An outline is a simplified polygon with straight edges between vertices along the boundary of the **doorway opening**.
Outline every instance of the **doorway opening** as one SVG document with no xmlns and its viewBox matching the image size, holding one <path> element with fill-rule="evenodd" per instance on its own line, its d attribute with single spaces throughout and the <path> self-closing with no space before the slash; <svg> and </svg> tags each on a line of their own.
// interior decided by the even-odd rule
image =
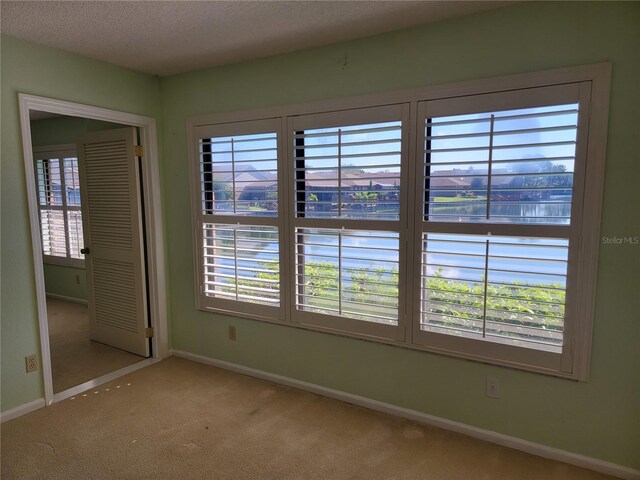
<svg viewBox="0 0 640 480">
<path fill-rule="evenodd" d="M 163 254 L 155 119 L 57 100 L 19 94 L 39 319 L 45 400 L 47 405 L 94 387 L 168 356 Z M 122 239 L 133 238 L 129 251 Z"/>
</svg>

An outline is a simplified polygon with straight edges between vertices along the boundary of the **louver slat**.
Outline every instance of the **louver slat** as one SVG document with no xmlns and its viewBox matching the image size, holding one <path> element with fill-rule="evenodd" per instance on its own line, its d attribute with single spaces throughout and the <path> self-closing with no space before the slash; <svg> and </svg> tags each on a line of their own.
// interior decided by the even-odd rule
<svg viewBox="0 0 640 480">
<path fill-rule="evenodd" d="M 564 325 L 568 248 L 568 241 L 563 239 L 441 234 L 427 233 L 423 235 L 420 322 L 422 330 L 515 345 L 525 345 L 530 348 L 556 352 L 561 352 Z"/>
<path fill-rule="evenodd" d="M 130 212 L 132 207 L 128 171 L 127 143 L 123 140 L 109 142 L 105 145 L 95 146 L 87 146 L 84 151 L 85 155 L 87 188 L 91 191 L 92 195 L 88 197 L 88 213 L 91 220 L 91 237 L 92 247 L 116 248 L 126 250 L 133 248 L 133 227 Z M 101 157 L 102 152 L 109 152 L 108 161 Z"/>
<path fill-rule="evenodd" d="M 355 230 L 311 229 L 297 228 L 296 233 L 296 255 L 297 273 L 296 277 L 297 301 L 297 309 L 310 312 L 322 313 L 389 325 L 398 325 L 398 280 L 399 258 L 399 237 L 397 233 L 381 231 L 373 232 Z"/>
<path fill-rule="evenodd" d="M 402 127 L 400 121 L 372 124 L 304 130 L 294 134 L 294 145 L 296 209 L 297 215 L 309 218 L 342 218 L 384 220 L 398 220 L 400 208 L 400 179 Z"/>
<path fill-rule="evenodd" d="M 208 296 L 273 306 L 280 306 L 278 227 L 242 225 L 211 224 L 205 223 L 203 227 L 203 242 L 204 294 Z"/>
<path fill-rule="evenodd" d="M 570 224 L 575 160 L 578 112 L 576 104 L 552 106 L 443 117 L 427 118 L 425 124 L 425 137 L 424 214 L 427 221 L 559 224 Z"/>
<path fill-rule="evenodd" d="M 277 216 L 278 184 L 277 177 L 277 135 L 273 133 L 264 133 L 199 139 L 200 178 L 202 210 L 202 214 L 220 214 L 248 216 L 263 216 L 272 217 Z"/>
</svg>

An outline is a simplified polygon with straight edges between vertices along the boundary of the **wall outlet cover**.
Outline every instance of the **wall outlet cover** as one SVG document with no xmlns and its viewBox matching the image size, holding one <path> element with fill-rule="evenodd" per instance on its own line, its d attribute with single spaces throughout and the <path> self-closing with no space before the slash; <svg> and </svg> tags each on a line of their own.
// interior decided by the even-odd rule
<svg viewBox="0 0 640 480">
<path fill-rule="evenodd" d="M 485 393 L 487 397 L 494 398 L 500 398 L 500 394 L 499 381 L 494 378 L 487 377 L 485 381 Z"/>
<path fill-rule="evenodd" d="M 35 355 L 30 355 L 25 357 L 26 368 L 26 372 L 29 373 L 36 371 L 38 368 L 37 356 Z"/>
</svg>

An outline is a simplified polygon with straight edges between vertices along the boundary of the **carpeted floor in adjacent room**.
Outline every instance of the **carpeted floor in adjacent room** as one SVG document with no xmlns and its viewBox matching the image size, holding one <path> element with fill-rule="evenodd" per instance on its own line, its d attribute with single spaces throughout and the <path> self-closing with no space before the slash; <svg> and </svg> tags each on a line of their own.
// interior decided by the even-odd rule
<svg viewBox="0 0 640 480">
<path fill-rule="evenodd" d="M 584 469 L 537 457 L 454 433 L 418 424 L 305 392 L 173 357 L 75 397 L 2 424 L 2 480 L 23 479 L 109 479 L 322 480 L 358 479 L 457 480 L 592 480 L 610 478 Z"/>
</svg>

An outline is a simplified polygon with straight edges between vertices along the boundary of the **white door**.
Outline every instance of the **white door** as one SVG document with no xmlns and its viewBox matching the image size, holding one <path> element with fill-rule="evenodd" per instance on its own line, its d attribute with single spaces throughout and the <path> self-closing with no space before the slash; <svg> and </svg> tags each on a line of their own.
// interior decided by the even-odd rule
<svg viewBox="0 0 640 480">
<path fill-rule="evenodd" d="M 90 334 L 92 339 L 145 357 L 149 356 L 148 326 L 141 198 L 138 159 L 135 154 L 136 130 L 132 127 L 94 132 L 82 136 L 77 146 L 81 186 L 85 254 L 89 308 Z"/>
</svg>

